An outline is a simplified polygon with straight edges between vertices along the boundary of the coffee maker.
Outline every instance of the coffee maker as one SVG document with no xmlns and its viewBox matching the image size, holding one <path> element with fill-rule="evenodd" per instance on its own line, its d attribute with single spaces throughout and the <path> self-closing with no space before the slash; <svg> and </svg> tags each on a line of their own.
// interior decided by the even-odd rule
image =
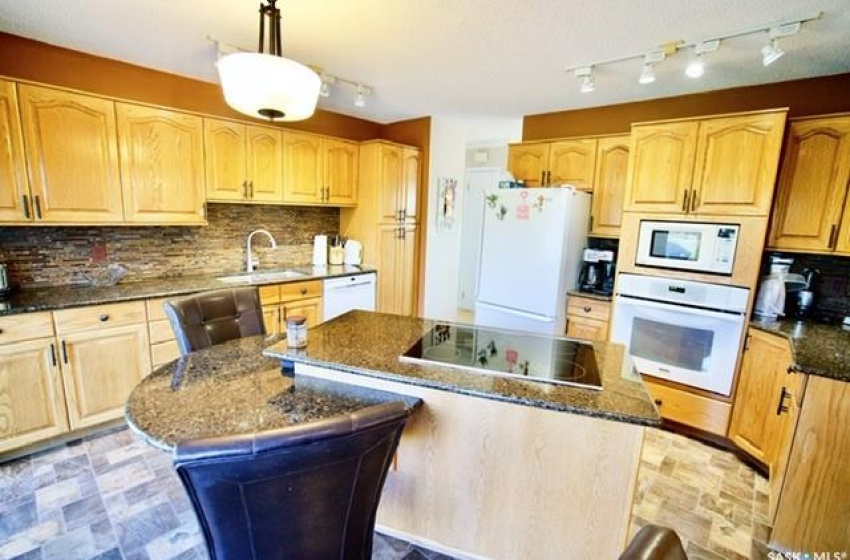
<svg viewBox="0 0 850 560">
<path fill-rule="evenodd" d="M 613 292 L 615 265 L 614 267 L 614 252 L 611 250 L 602 250 L 586 248 L 583 254 L 583 260 L 581 270 L 579 277 L 579 284 L 578 289 L 582 292 L 606 295 L 611 295 Z"/>
</svg>

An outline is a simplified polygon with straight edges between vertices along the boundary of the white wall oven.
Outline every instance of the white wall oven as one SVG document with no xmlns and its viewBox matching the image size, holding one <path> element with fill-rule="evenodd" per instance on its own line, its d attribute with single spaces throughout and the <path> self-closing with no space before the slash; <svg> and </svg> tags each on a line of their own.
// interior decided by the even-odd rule
<svg viewBox="0 0 850 560">
<path fill-rule="evenodd" d="M 740 224 L 728 224 L 642 220 L 640 224 L 636 260 L 637 265 L 724 275 L 731 275 L 739 236 Z"/>
<path fill-rule="evenodd" d="M 749 290 L 744 288 L 700 282 L 621 273 L 618 282 L 612 326 L 611 340 L 625 345 L 639 373 L 672 381 L 727 396 L 730 394 L 745 321 Z"/>
</svg>

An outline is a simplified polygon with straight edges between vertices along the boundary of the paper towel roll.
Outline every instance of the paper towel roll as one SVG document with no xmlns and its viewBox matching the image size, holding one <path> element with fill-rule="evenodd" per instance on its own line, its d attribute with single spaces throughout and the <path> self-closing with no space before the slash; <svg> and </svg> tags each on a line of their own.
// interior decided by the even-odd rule
<svg viewBox="0 0 850 560">
<path fill-rule="evenodd" d="M 327 235 L 316 235 L 314 238 L 313 253 L 312 266 L 327 266 Z"/>
</svg>

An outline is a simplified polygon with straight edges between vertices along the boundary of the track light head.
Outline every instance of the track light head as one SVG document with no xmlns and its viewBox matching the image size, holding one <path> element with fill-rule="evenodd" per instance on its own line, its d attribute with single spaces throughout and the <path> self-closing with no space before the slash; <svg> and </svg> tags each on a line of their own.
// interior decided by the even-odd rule
<svg viewBox="0 0 850 560">
<path fill-rule="evenodd" d="M 370 92 L 369 88 L 360 84 L 356 85 L 355 93 L 353 103 L 355 107 L 361 108 L 365 107 L 366 103 L 366 97 Z"/>
<path fill-rule="evenodd" d="M 779 45 L 779 39 L 774 38 L 760 50 L 763 58 L 762 61 L 764 66 L 768 66 L 783 56 L 785 52 Z"/>
<path fill-rule="evenodd" d="M 579 90 L 583 93 L 589 93 L 595 91 L 595 83 L 592 74 L 592 66 L 585 66 L 583 67 L 579 67 L 574 70 L 574 76 L 581 80 Z"/>
<path fill-rule="evenodd" d="M 701 54 L 695 56 L 688 64 L 685 70 L 686 75 L 691 78 L 697 78 L 701 77 L 704 73 L 705 66 L 704 61 Z"/>
</svg>

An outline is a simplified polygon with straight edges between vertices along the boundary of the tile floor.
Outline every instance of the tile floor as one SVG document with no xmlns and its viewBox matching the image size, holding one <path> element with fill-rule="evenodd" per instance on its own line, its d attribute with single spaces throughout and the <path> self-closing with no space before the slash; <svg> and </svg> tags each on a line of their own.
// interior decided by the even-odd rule
<svg viewBox="0 0 850 560">
<path fill-rule="evenodd" d="M 108 560 L 181 560 L 208 558 L 191 507 L 171 466 L 171 456 L 138 441 L 126 428 L 114 430 L 0 465 L 0 560 Z M 648 521 L 675 528 L 684 541 L 691 560 L 766 558 L 765 540 L 768 530 L 763 517 L 767 509 L 766 482 L 734 456 L 683 437 L 658 430 L 649 430 L 644 448 L 633 515 L 632 533 Z M 402 541 L 379 535 L 376 539 L 373 558 L 384 560 L 449 559 L 432 551 L 421 549 Z"/>
</svg>

